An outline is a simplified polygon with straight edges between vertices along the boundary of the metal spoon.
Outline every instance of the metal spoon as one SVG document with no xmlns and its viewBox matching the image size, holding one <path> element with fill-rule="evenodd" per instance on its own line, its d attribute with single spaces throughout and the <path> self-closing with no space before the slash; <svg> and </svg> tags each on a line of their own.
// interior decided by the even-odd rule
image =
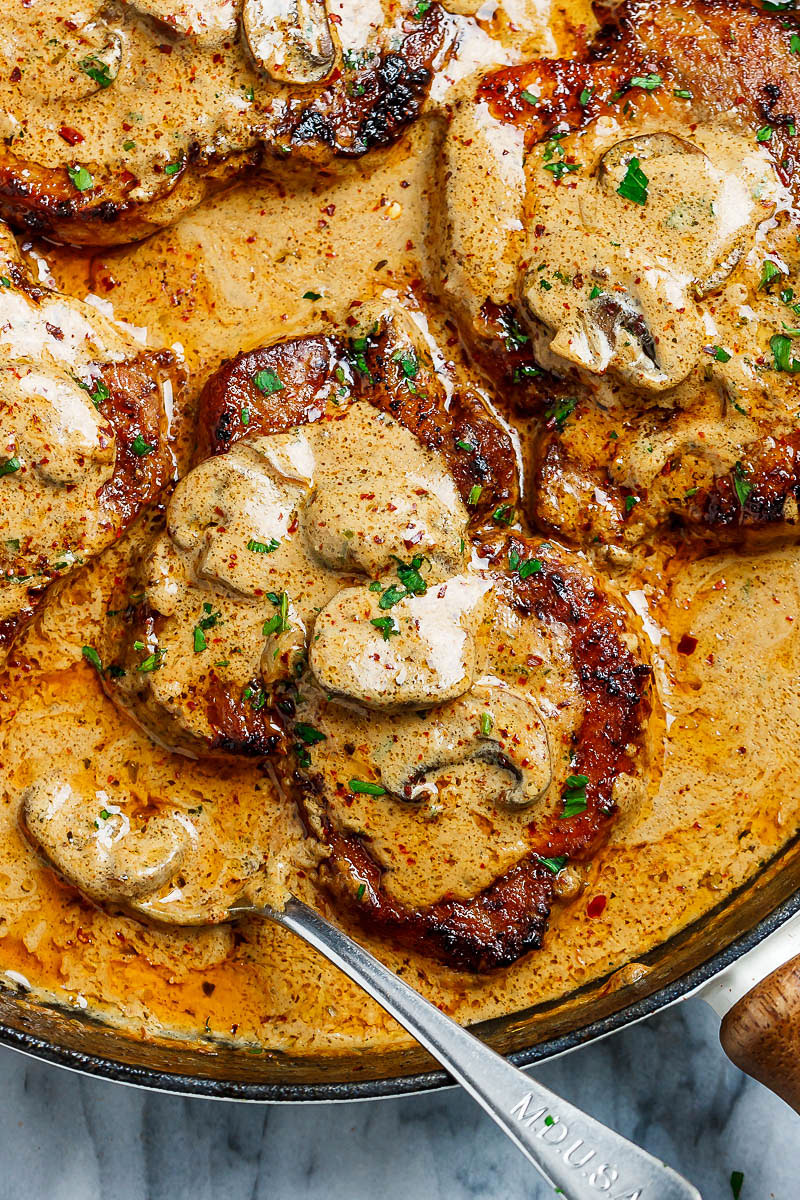
<svg viewBox="0 0 800 1200">
<path fill-rule="evenodd" d="M 351 938 L 301 901 L 291 898 L 282 911 L 268 907 L 236 905 L 229 910 L 229 918 L 259 915 L 293 932 L 318 951 L 367 992 L 409 1032 L 468 1091 L 549 1182 L 569 1200 L 674 1200 L 702 1200 L 700 1192 L 671 1168 L 531 1079 L 439 1010 Z"/>
<path fill-rule="evenodd" d="M 119 904 L 134 916 L 176 926 L 217 924 L 257 915 L 292 931 L 339 968 L 390 1013 L 478 1102 L 553 1186 L 570 1200 L 680 1200 L 702 1200 L 696 1188 L 664 1164 L 533 1081 L 443 1013 L 319 913 L 292 896 L 281 910 L 243 898 L 224 898 L 225 888 L 189 888 L 188 903 L 175 907 L 173 895 L 153 898 L 152 889 L 172 873 L 181 857 L 181 845 L 166 837 L 162 825 L 134 843 L 126 857 L 120 845 L 76 836 L 86 797 L 55 774 L 30 786 L 23 794 L 20 815 L 23 830 L 57 873 L 99 904 Z M 181 874 L 191 879 L 186 862 L 181 863 Z M 218 879 L 216 871 L 201 873 L 201 877 Z"/>
</svg>

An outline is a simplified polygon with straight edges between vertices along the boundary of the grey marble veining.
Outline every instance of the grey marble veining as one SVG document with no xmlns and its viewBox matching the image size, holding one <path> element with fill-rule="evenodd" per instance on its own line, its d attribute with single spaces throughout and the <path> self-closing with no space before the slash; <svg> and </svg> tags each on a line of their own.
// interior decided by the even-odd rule
<svg viewBox="0 0 800 1200">
<path fill-rule="evenodd" d="M 454 1090 L 396 1100 L 320 1106 L 253 1106 L 156 1095 L 78 1076 L 7 1051 L 0 1051 L 0 1200 L 311 1200 L 550 1200 L 551 1190 L 464 1093 Z M 731 1200 L 731 1171 L 745 1172 L 741 1200 L 800 1200 L 800 1120 L 783 1103 L 729 1066 L 717 1044 L 717 1019 L 696 999 L 598 1044 L 537 1068 L 536 1078 L 678 1167 L 700 1187 L 705 1200 Z"/>
</svg>

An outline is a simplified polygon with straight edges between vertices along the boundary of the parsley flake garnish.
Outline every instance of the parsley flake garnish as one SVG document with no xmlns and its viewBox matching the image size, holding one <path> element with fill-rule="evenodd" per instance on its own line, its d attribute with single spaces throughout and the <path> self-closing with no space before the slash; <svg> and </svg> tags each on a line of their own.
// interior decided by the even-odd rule
<svg viewBox="0 0 800 1200">
<path fill-rule="evenodd" d="M 421 20 L 430 8 L 433 0 L 418 0 L 418 1 L 412 15 L 415 20 Z"/>
<path fill-rule="evenodd" d="M 83 192 L 90 190 L 94 185 L 93 177 L 85 167 L 77 165 L 75 166 L 67 167 L 67 173 L 69 178 L 73 185 L 78 191 Z"/>
<path fill-rule="evenodd" d="M 628 162 L 626 173 L 617 188 L 618 195 L 632 202 L 644 206 L 648 198 L 647 188 L 649 179 L 641 168 L 638 157 L 632 157 Z"/>
<path fill-rule="evenodd" d="M 653 91 L 663 85 L 663 79 L 658 73 L 651 73 L 644 76 L 635 76 L 631 78 L 629 85 L 632 88 L 639 88 L 648 91 Z"/>
<path fill-rule="evenodd" d="M 508 525 L 512 524 L 515 519 L 516 513 L 512 505 L 508 504 L 502 504 L 495 509 L 492 514 L 492 519 L 498 523 Z"/>
<path fill-rule="evenodd" d="M 389 641 L 390 637 L 401 633 L 392 616 L 376 618 L 371 619 L 370 623 L 375 627 L 380 630 L 384 641 Z"/>
<path fill-rule="evenodd" d="M 558 874 L 563 868 L 567 861 L 567 856 L 549 857 L 537 856 L 538 861 L 554 874 Z"/>
<path fill-rule="evenodd" d="M 183 165 L 182 159 L 166 163 L 164 170 L 166 175 L 172 176 L 178 173 L 181 169 Z"/>
<path fill-rule="evenodd" d="M 270 369 L 263 369 L 256 372 L 252 377 L 252 381 L 258 390 L 267 395 L 274 394 L 284 389 L 284 385 L 277 373 Z"/>
<path fill-rule="evenodd" d="M 476 448 L 473 444 L 468 442 L 464 440 L 456 440 L 456 447 L 467 453 L 474 453 Z"/>
<path fill-rule="evenodd" d="M 203 629 L 199 625 L 194 628 L 193 635 L 193 644 L 194 652 L 197 653 L 207 650 L 207 643 Z"/>
<path fill-rule="evenodd" d="M 312 301 L 316 301 L 321 299 L 321 294 L 313 291 L 307 291 L 303 294 L 302 298 Z"/>
<path fill-rule="evenodd" d="M 764 125 L 756 132 L 756 140 L 760 143 L 765 143 L 771 140 L 773 132 L 772 126 Z"/>
<path fill-rule="evenodd" d="M 520 563 L 518 572 L 520 579 L 524 580 L 533 575 L 540 573 L 543 567 L 541 560 L 534 558 Z"/>
<path fill-rule="evenodd" d="M 758 291 L 768 290 L 770 285 L 776 277 L 781 278 L 783 273 L 780 267 L 771 260 L 767 259 L 762 263 L 761 274 L 758 286 Z"/>
<path fill-rule="evenodd" d="M 134 440 L 131 444 L 131 449 L 136 456 L 143 457 L 154 451 L 155 446 L 145 441 L 141 434 L 137 434 Z"/>
<path fill-rule="evenodd" d="M 791 357 L 792 338 L 785 334 L 775 334 L 770 339 L 770 347 L 773 353 L 775 370 L 793 373 L 800 373 L 800 360 Z"/>
<path fill-rule="evenodd" d="M 114 77 L 111 73 L 109 65 L 93 55 L 88 57 L 80 61 L 79 66 L 82 71 L 102 88 L 107 88 L 112 84 Z"/>
<path fill-rule="evenodd" d="M 480 721 L 480 731 L 482 736 L 487 737 L 491 734 L 494 722 L 492 715 L 487 710 L 481 714 Z"/>
<path fill-rule="evenodd" d="M 747 477 L 745 469 L 740 461 L 737 461 L 733 469 L 733 482 L 735 491 L 741 507 L 744 508 L 747 500 L 753 489 L 753 484 Z"/>
<path fill-rule="evenodd" d="M 247 543 L 247 549 L 253 553 L 267 554 L 272 553 L 279 548 L 280 543 L 276 538 L 271 538 L 268 544 L 251 538 Z"/>
<path fill-rule="evenodd" d="M 0 462 L 0 477 L 15 473 L 21 468 L 21 462 L 17 456 L 13 456 Z"/>
<path fill-rule="evenodd" d="M 310 724 L 304 723 L 297 723 L 295 726 L 295 732 L 305 745 L 314 745 L 326 740 L 327 735 Z"/>
<path fill-rule="evenodd" d="M 288 608 L 289 600 L 288 595 L 285 591 L 279 594 L 268 592 L 268 599 L 278 608 L 278 612 L 265 622 L 262 628 L 262 633 L 265 637 L 275 634 L 279 634 L 289 629 L 288 614 Z"/>
<path fill-rule="evenodd" d="M 673 95 L 678 98 L 688 99 L 689 100 L 693 99 L 693 93 L 687 88 L 675 88 L 673 91 Z"/>
<path fill-rule="evenodd" d="M 348 780 L 348 786 L 352 793 L 379 796 L 387 794 L 387 789 L 381 785 L 373 782 L 354 779 Z"/>
<path fill-rule="evenodd" d="M 103 674 L 103 666 L 99 655 L 96 649 L 92 646 L 84 645 L 81 652 L 84 659 L 94 666 L 99 674 Z"/>
<path fill-rule="evenodd" d="M 546 411 L 545 416 L 548 422 L 553 421 L 559 433 L 563 431 L 567 419 L 574 411 L 577 405 L 577 396 L 571 396 L 558 401 L 551 408 Z"/>
<path fill-rule="evenodd" d="M 732 355 L 726 349 L 719 345 L 712 347 L 712 356 L 716 362 L 725 363 L 730 362 Z"/>
<path fill-rule="evenodd" d="M 137 668 L 137 672 L 146 673 L 152 672 L 160 668 L 163 664 L 163 659 L 166 652 L 158 647 L 154 652 L 147 656 Z"/>
<path fill-rule="evenodd" d="M 588 782 L 588 777 L 584 775 L 571 775 L 566 779 L 565 790 L 562 796 L 563 809 L 559 819 L 568 819 L 586 811 L 587 805 L 586 786 Z"/>
</svg>

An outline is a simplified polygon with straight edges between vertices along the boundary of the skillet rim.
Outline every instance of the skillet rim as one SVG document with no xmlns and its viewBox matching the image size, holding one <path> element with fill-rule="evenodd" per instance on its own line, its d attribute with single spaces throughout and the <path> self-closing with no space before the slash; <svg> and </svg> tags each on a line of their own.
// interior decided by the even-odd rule
<svg viewBox="0 0 800 1200">
<path fill-rule="evenodd" d="M 284 1103 L 341 1102 L 398 1097 L 454 1086 L 454 1080 L 443 1070 L 373 1080 L 312 1084 L 241 1083 L 141 1067 L 58 1045 L 36 1035 L 0 1022 L 0 1044 L 39 1060 L 92 1077 L 164 1093 L 220 1100 L 234 1100 L 253 1103 Z M 703 962 L 667 985 L 603 1018 L 506 1056 L 517 1067 L 528 1067 L 594 1042 L 663 1010 L 691 994 L 760 943 L 800 911 L 800 889 L 791 894 L 751 928 Z"/>
</svg>

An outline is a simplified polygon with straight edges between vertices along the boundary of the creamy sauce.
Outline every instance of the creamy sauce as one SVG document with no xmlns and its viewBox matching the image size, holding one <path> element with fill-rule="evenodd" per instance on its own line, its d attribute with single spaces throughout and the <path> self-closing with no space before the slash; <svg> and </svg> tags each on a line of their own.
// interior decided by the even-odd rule
<svg viewBox="0 0 800 1200">
<path fill-rule="evenodd" d="M 253 887 L 269 899 L 292 891 L 341 919 L 311 884 L 316 850 L 270 776 L 244 762 L 194 760 L 157 745 L 105 696 L 80 647 L 114 638 L 113 612 L 143 583 L 175 634 L 171 649 L 190 675 L 200 666 L 191 640 L 208 594 L 217 613 L 252 611 L 253 647 L 243 641 L 247 671 L 260 668 L 260 630 L 274 608 L 253 594 L 273 571 L 285 591 L 296 577 L 295 621 L 307 620 L 300 603 L 327 611 L 316 672 L 341 699 L 308 693 L 306 719 L 330 732 L 323 749 L 331 772 L 354 773 L 339 731 L 354 724 L 343 704 L 356 697 L 367 772 L 377 764 L 398 793 L 408 778 L 408 760 L 381 746 L 388 726 L 419 722 L 413 693 L 402 694 L 409 711 L 386 712 L 380 679 L 365 692 L 359 640 L 343 662 L 340 638 L 353 648 L 352 616 L 370 603 L 363 579 L 384 569 L 367 538 L 332 538 L 322 487 L 316 510 L 302 501 L 314 472 L 330 475 L 330 504 L 353 504 L 348 477 L 334 481 L 322 421 L 273 444 L 237 449 L 184 480 L 170 505 L 166 533 L 137 532 L 53 593 L 0 681 L 0 968 L 26 976 L 37 994 L 82 1007 L 140 1036 L 180 1036 L 307 1053 L 386 1045 L 404 1038 L 389 1018 L 329 966 L 281 930 L 246 920 L 237 929 L 165 930 L 87 904 L 56 879 L 19 833 L 20 805 L 47 849 L 70 843 L 76 859 L 61 868 L 93 874 L 87 892 L 115 894 L 120 904 L 194 917 L 212 895 L 232 898 Z M 359 934 L 388 963 L 459 1020 L 475 1021 L 551 1000 L 632 961 L 703 913 L 749 877 L 795 833 L 800 816 L 793 751 L 798 723 L 800 561 L 794 548 L 700 558 L 644 556 L 618 581 L 653 642 L 659 704 L 652 728 L 647 787 L 620 788 L 621 817 L 606 848 L 564 882 L 569 901 L 555 908 L 544 948 L 506 971 L 470 977 Z M 60 284 L 78 298 L 90 290 L 111 301 L 116 316 L 147 327 L 149 344 L 182 344 L 193 385 L 175 417 L 183 466 L 192 445 L 192 398 L 223 358 L 277 338 L 343 325 L 367 299 L 400 301 L 431 272 L 430 219 L 441 197 L 435 181 L 442 131 L 434 114 L 380 161 L 346 169 L 337 183 L 251 184 L 213 201 L 144 244 L 91 260 L 40 247 Z M 499 636 L 482 632 L 481 620 L 509 625 L 503 606 L 484 605 L 482 569 L 454 552 L 463 515 L 440 470 L 415 444 L 409 451 L 429 482 L 430 508 L 408 516 L 424 528 L 456 595 L 452 610 L 437 613 L 435 635 L 409 629 L 402 657 L 439 647 L 439 623 L 449 621 L 453 655 L 430 669 L 448 715 L 439 763 L 434 761 L 415 807 L 383 796 L 377 855 L 392 866 L 391 887 L 397 898 L 432 899 L 448 888 L 471 892 L 520 855 L 520 820 L 506 770 L 462 752 L 465 731 L 490 704 L 531 704 L 497 685 L 496 668 L 480 656 Z M 545 675 L 538 719 L 529 721 L 530 776 L 516 800 L 537 802 L 551 771 L 561 779 L 574 710 L 557 707 L 576 691 L 556 644 L 521 647 L 540 658 Z M 225 498 L 232 482 L 241 490 L 238 524 L 215 537 L 200 537 L 198 519 L 211 494 Z M 164 738 L 163 714 L 172 705 L 171 737 L 198 737 L 187 711 L 162 694 L 154 721 Z M 448 359 L 460 360 L 458 340 L 436 307 L 425 308 L 429 328 Z M 229 559 L 223 539 L 280 541 L 281 551 Z M 346 811 L 352 829 L 373 819 L 376 797 L 360 796 Z M 186 895 L 164 894 L 169 867 L 186 865 Z M 305 534 L 287 539 L 291 510 L 305 510 Z M 491 200 L 473 209 L 487 230 L 494 224 Z M 358 423 L 364 414 L 354 404 L 346 418 Z M 259 504 L 248 488 L 256 472 Z M 202 870 L 193 855 L 202 838 Z M 385 487 L 399 487 L 387 469 Z"/>
</svg>

